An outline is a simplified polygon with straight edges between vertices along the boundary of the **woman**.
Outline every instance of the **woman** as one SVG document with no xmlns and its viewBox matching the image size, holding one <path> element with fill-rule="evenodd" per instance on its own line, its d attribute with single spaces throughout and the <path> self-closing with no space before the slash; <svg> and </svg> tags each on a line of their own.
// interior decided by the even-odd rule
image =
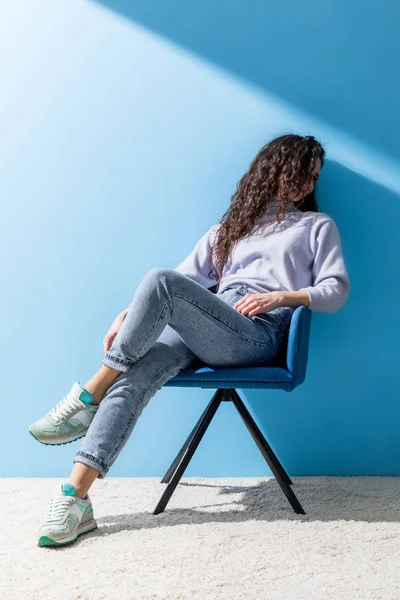
<svg viewBox="0 0 400 600">
<path fill-rule="evenodd" d="M 218 224 L 210 227 L 187 258 L 175 269 L 158 268 L 150 270 L 140 283 L 128 308 L 117 316 L 104 340 L 103 367 L 83 386 L 75 381 L 70 392 L 44 417 L 29 427 L 30 432 L 39 442 L 52 445 L 63 444 L 85 437 L 73 460 L 74 464 L 69 480 L 54 489 L 47 520 L 39 530 L 38 546 L 58 545 L 72 542 L 80 535 L 97 528 L 88 491 L 95 479 L 104 477 L 127 441 L 143 409 L 158 390 L 170 379 L 199 359 L 210 366 L 256 366 L 272 361 L 288 328 L 294 307 L 305 305 L 311 310 L 334 313 L 347 301 L 350 284 L 342 253 L 340 236 L 334 220 L 325 213 L 319 213 L 314 196 L 314 187 L 324 162 L 324 150 L 314 137 L 289 134 L 275 138 L 261 149 L 239 182 L 228 209 Z M 216 294 L 207 289 L 216 285 Z"/>
</svg>

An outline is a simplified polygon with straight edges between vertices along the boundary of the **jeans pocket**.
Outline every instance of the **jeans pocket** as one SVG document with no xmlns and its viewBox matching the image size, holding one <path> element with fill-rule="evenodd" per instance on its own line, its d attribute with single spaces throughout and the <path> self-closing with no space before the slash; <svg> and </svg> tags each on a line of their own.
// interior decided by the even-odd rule
<svg viewBox="0 0 400 600">
<path fill-rule="evenodd" d="M 254 366 L 265 366 L 263 367 L 272 366 L 280 366 L 280 362 L 281 354 L 282 344 L 279 344 L 271 354 L 267 357 L 257 362 Z"/>
<path fill-rule="evenodd" d="M 254 294 L 259 293 L 252 290 L 250 290 L 244 285 L 241 286 L 235 289 L 234 295 L 235 297 L 235 301 L 239 300 L 248 294 Z"/>
<path fill-rule="evenodd" d="M 285 358 L 284 351 L 286 347 L 287 333 L 286 328 L 278 328 L 275 332 L 273 340 L 273 347 L 269 355 L 258 362 L 255 366 L 283 366 L 284 368 Z M 268 327 L 268 331 L 270 334 L 270 330 Z"/>
</svg>

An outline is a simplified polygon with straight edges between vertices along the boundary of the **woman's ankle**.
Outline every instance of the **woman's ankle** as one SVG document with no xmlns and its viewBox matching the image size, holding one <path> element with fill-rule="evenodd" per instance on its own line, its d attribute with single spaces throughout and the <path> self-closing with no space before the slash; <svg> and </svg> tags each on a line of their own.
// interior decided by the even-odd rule
<svg viewBox="0 0 400 600">
<path fill-rule="evenodd" d="M 74 484 L 73 484 L 76 490 L 76 496 L 80 498 L 81 499 L 87 499 L 87 490 L 78 486 L 78 487 Z"/>
</svg>

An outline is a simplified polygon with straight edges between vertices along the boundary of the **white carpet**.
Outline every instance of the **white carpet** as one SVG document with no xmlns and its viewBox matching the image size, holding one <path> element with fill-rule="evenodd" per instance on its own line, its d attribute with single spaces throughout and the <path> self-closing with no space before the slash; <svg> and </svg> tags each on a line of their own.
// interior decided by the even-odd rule
<svg viewBox="0 0 400 600">
<path fill-rule="evenodd" d="M 53 485 L 66 479 L 9 478 L 0 480 L 1 499 L 0 596 L 2 600 L 24 599 L 91 600 L 105 599 L 132 600 L 234 599 L 239 600 L 322 600 L 327 599 L 400 600 L 400 478 L 358 477 L 321 477 L 293 478 L 293 488 L 307 514 L 296 515 L 274 478 L 222 478 L 216 479 L 182 478 L 164 513 L 153 515 L 153 511 L 165 487 L 158 478 L 109 478 L 96 480 L 90 492 L 99 529 L 82 536 L 71 545 L 61 548 L 38 548 L 36 530 L 46 516 Z"/>
</svg>

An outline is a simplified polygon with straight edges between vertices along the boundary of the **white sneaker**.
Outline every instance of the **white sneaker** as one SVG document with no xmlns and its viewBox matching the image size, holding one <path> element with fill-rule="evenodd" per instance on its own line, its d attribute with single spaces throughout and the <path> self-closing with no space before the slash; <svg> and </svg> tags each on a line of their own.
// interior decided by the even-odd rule
<svg viewBox="0 0 400 600">
<path fill-rule="evenodd" d="M 70 483 L 65 483 L 56 485 L 53 498 L 51 500 L 47 520 L 40 528 L 38 532 L 38 546 L 57 546 L 67 544 L 74 541 L 81 535 L 97 528 L 98 526 L 94 518 L 92 505 L 88 493 L 85 500 L 76 496 L 76 489 L 74 485 Z"/>
<path fill-rule="evenodd" d="M 62 445 L 84 437 L 96 413 L 99 405 L 92 405 L 93 397 L 91 393 L 81 386 L 79 382 L 75 382 L 72 386 L 71 391 L 50 411 L 42 418 L 30 425 L 28 429 L 31 435 L 40 442 L 47 445 Z"/>
</svg>

